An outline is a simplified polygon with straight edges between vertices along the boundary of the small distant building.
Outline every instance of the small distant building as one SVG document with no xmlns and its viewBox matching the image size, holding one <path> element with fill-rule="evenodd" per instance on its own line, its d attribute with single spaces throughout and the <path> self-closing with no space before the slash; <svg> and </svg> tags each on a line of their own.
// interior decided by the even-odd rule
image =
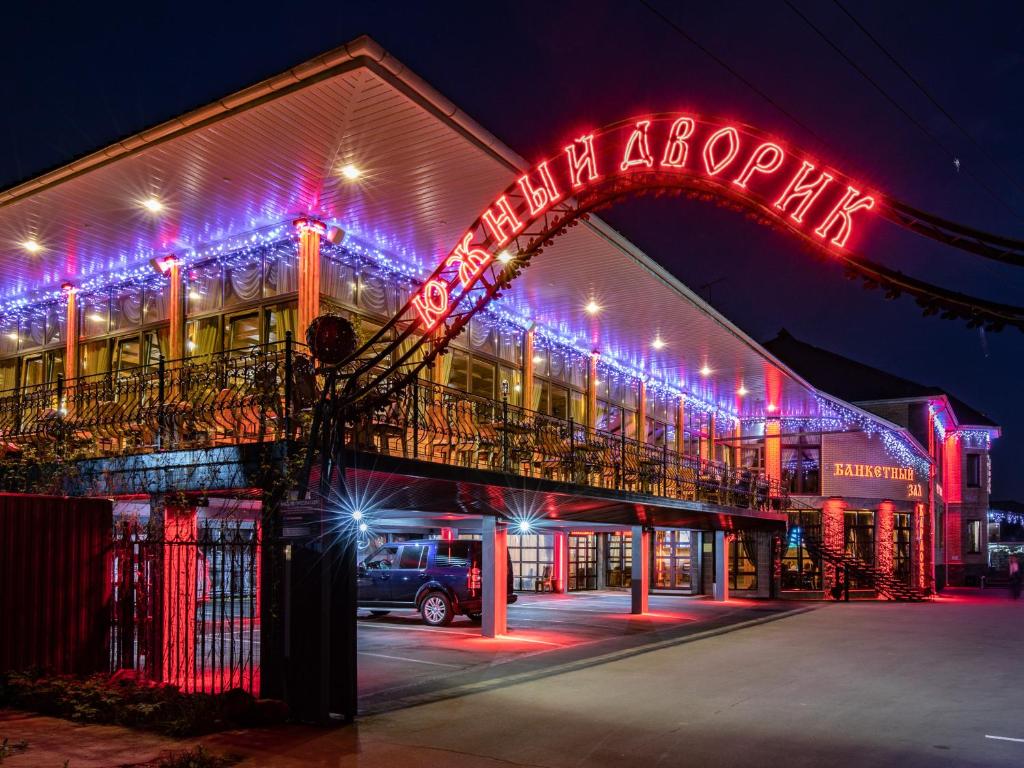
<svg viewBox="0 0 1024 768">
<path fill-rule="evenodd" d="M 989 505 L 987 535 L 988 565 L 990 578 L 999 579 L 1008 576 L 1010 558 L 1016 556 L 1020 562 L 1024 563 L 1024 503 L 1010 500 L 991 501 Z"/>
<path fill-rule="evenodd" d="M 990 448 L 992 440 L 1001 435 L 1000 426 L 989 417 L 939 387 L 919 384 L 799 340 L 783 328 L 776 337 L 764 344 L 769 351 L 816 387 L 839 397 L 906 429 L 928 452 L 932 460 L 929 479 L 928 510 L 935 532 L 933 548 L 934 578 L 938 590 L 945 585 L 977 585 L 989 566 L 988 527 L 991 478 Z"/>
</svg>

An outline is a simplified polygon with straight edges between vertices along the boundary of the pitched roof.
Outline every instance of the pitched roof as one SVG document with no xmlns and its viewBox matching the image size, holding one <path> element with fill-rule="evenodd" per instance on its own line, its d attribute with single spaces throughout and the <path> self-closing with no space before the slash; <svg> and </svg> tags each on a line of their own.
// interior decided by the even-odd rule
<svg viewBox="0 0 1024 768">
<path fill-rule="evenodd" d="M 824 349 L 819 348 L 798 339 L 785 329 L 781 329 L 775 338 L 762 343 L 770 352 L 817 388 L 847 401 L 857 403 L 885 400 L 897 400 L 945 396 L 954 410 L 958 424 L 997 427 L 997 423 L 981 412 L 937 386 L 920 384 Z"/>
</svg>

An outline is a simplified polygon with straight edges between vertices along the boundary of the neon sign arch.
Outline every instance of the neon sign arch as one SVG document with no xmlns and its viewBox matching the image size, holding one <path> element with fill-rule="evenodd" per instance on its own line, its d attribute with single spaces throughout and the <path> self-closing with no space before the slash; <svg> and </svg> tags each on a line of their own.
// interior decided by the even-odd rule
<svg viewBox="0 0 1024 768">
<path fill-rule="evenodd" d="M 875 208 L 881 196 L 842 173 L 747 126 L 681 114 L 662 114 L 624 121 L 584 134 L 565 146 L 562 152 L 543 161 L 511 183 L 477 219 L 440 266 L 411 299 L 421 328 L 429 332 L 450 316 L 452 307 L 480 286 L 486 292 L 502 280 L 501 271 L 513 271 L 536 250 L 535 240 L 571 215 L 577 217 L 594 208 L 641 189 L 678 188 L 718 197 L 754 210 L 769 221 L 825 249 L 844 250 L 864 214 Z M 486 274 L 496 261 L 501 265 L 498 274 Z"/>
<path fill-rule="evenodd" d="M 969 318 L 969 324 L 987 324 L 997 330 L 1007 323 L 1024 329 L 1024 310 L 941 289 L 856 255 L 850 248 L 879 217 L 921 235 L 990 258 L 1024 264 L 1024 242 L 997 237 L 934 217 L 887 197 L 812 156 L 751 127 L 734 122 L 679 113 L 660 113 L 622 121 L 575 137 L 558 152 L 517 176 L 485 209 L 396 315 L 355 351 L 339 372 L 347 381 L 340 399 L 352 402 L 368 397 L 369 404 L 384 402 L 409 383 L 464 330 L 471 317 L 506 290 L 525 267 L 559 235 L 588 218 L 589 214 L 622 198 L 651 191 L 669 191 L 745 209 L 762 223 L 788 232 L 810 246 L 842 262 L 850 275 L 862 277 L 868 287 L 884 287 L 887 299 L 906 294 L 915 298 L 927 314 Z"/>
</svg>

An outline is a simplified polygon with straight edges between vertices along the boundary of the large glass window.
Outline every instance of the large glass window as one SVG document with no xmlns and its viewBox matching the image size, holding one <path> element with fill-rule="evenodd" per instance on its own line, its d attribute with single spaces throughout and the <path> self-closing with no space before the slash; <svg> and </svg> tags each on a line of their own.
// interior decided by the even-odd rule
<svg viewBox="0 0 1024 768">
<path fill-rule="evenodd" d="M 513 568 L 514 589 L 518 591 L 537 591 L 539 582 L 542 586 L 554 579 L 553 566 L 553 555 L 554 545 L 553 536 L 548 534 L 509 534 L 508 539 L 508 549 Z"/>
<path fill-rule="evenodd" d="M 222 268 L 220 264 L 213 262 L 194 266 L 187 274 L 187 315 L 193 316 L 218 310 L 222 305 Z"/>
<path fill-rule="evenodd" d="M 848 556 L 856 559 L 870 566 L 874 566 L 874 513 L 870 511 L 846 511 L 844 517 L 845 552 Z M 860 576 L 851 572 L 850 577 L 850 587 L 855 588 L 869 588 L 873 586 L 870 576 Z"/>
<path fill-rule="evenodd" d="M 822 582 L 822 562 L 816 555 L 821 542 L 821 513 L 817 511 L 789 512 L 789 527 L 786 546 L 781 565 L 781 586 L 783 590 L 819 591 L 823 589 Z"/>
<path fill-rule="evenodd" d="M 607 587 L 627 587 L 631 586 L 632 564 L 632 537 L 630 532 L 615 532 L 606 534 L 605 581 Z"/>
<path fill-rule="evenodd" d="M 118 291 L 113 294 L 110 305 L 110 331 L 114 332 L 139 328 L 142 322 L 143 314 L 142 288 L 136 287 Z"/>
<path fill-rule="evenodd" d="M 820 491 L 820 434 L 805 434 L 802 430 L 798 435 L 785 438 L 782 447 L 782 470 L 788 484 L 790 493 L 798 495 L 818 495 Z"/>
<path fill-rule="evenodd" d="M 597 588 L 597 535 L 592 533 L 572 533 L 568 536 L 569 560 L 568 591 L 592 590 Z"/>
<path fill-rule="evenodd" d="M 262 274 L 262 255 L 257 253 L 242 260 L 228 264 L 224 271 L 224 307 L 230 307 L 256 300 L 261 297 Z"/>
<path fill-rule="evenodd" d="M 729 589 L 734 590 L 757 590 L 758 586 L 757 571 L 757 539 L 754 534 L 745 532 L 737 532 L 729 539 Z"/>
<path fill-rule="evenodd" d="M 966 485 L 970 488 L 979 488 L 981 485 L 981 455 L 978 453 L 966 453 Z"/>
<path fill-rule="evenodd" d="M 654 589 L 671 590 L 687 589 L 691 587 L 692 549 L 692 536 L 690 530 L 667 529 L 669 530 L 655 530 L 654 557 L 653 563 L 654 571 L 652 585 Z"/>
<path fill-rule="evenodd" d="M 981 526 L 982 524 L 980 520 L 972 520 L 967 523 L 967 554 L 979 554 L 982 550 L 982 531 Z"/>
<path fill-rule="evenodd" d="M 897 580 L 909 584 L 911 580 L 911 562 L 912 542 L 911 515 L 907 513 L 895 513 L 894 518 L 894 575 Z"/>
</svg>

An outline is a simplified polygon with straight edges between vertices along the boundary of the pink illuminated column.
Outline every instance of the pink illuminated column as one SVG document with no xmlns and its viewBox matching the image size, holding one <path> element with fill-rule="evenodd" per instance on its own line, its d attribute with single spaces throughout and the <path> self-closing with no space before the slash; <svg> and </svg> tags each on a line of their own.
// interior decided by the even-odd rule
<svg viewBox="0 0 1024 768">
<path fill-rule="evenodd" d="M 553 591 L 563 593 L 567 591 L 569 569 L 568 544 L 568 532 L 559 530 L 553 533 Z"/>
<path fill-rule="evenodd" d="M 195 507 L 166 504 L 163 510 L 163 530 L 164 536 L 162 566 L 162 680 L 186 690 L 195 689 L 197 586 L 198 550 L 197 543 L 197 516 Z"/>
<path fill-rule="evenodd" d="M 782 469 L 781 464 L 781 422 L 779 418 L 768 418 L 765 422 L 765 473 L 770 485 L 770 492 L 774 498 L 781 494 Z"/>
<path fill-rule="evenodd" d="M 846 503 L 841 497 L 831 497 L 824 502 L 821 515 L 822 547 L 833 554 L 839 556 L 843 555 L 845 550 L 845 537 L 844 530 Z M 834 568 L 823 562 L 823 586 L 826 592 L 834 586 L 836 582 Z"/>
<path fill-rule="evenodd" d="M 894 526 L 895 504 L 890 501 L 883 501 L 879 505 L 875 515 L 875 538 L 876 568 L 882 575 L 891 577 L 894 572 Z"/>
<path fill-rule="evenodd" d="M 651 538 L 650 531 L 642 526 L 632 526 L 631 541 L 632 553 L 631 596 L 631 613 L 637 615 L 647 613 L 649 608 L 649 589 Z"/>
<path fill-rule="evenodd" d="M 321 237 L 327 231 L 323 222 L 310 218 L 301 218 L 293 222 L 299 234 L 298 267 L 298 302 L 296 339 L 304 342 L 306 331 L 310 324 L 320 313 L 320 303 Z"/>
<path fill-rule="evenodd" d="M 64 372 L 66 384 L 70 385 L 79 374 L 79 352 L 78 348 L 79 336 L 77 289 L 69 283 L 65 283 L 62 287 L 66 300 L 65 356 L 64 364 L 65 368 Z"/>
<path fill-rule="evenodd" d="M 496 637 L 507 633 L 507 531 L 504 523 L 492 516 L 485 516 L 482 520 L 482 633 L 484 637 Z"/>
</svg>

